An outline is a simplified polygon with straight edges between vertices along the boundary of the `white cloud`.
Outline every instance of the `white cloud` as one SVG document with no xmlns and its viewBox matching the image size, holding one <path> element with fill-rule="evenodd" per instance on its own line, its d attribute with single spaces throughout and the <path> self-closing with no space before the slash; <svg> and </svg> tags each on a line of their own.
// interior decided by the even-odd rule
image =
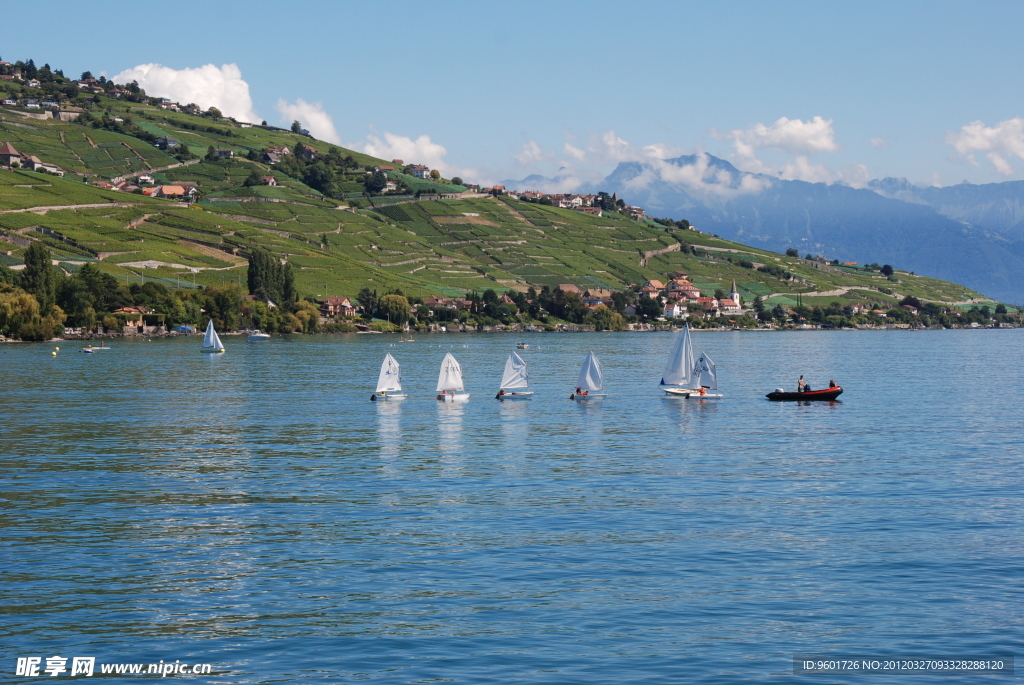
<svg viewBox="0 0 1024 685">
<path fill-rule="evenodd" d="M 530 166 L 540 162 L 554 158 L 554 152 L 544 152 L 540 145 L 536 141 L 530 140 L 522 146 L 521 151 L 517 154 L 513 154 L 512 157 L 521 164 L 525 166 Z"/>
<path fill-rule="evenodd" d="M 713 137 L 732 141 L 735 151 L 729 158 L 737 168 L 748 172 L 772 175 L 787 180 L 798 180 L 815 183 L 832 183 L 840 181 L 859 186 L 866 182 L 861 180 L 858 165 L 853 165 L 843 172 L 835 173 L 825 164 L 812 162 L 811 158 L 817 153 L 838 151 L 841 145 L 835 140 L 834 120 L 815 116 L 807 121 L 782 117 L 770 125 L 757 123 L 745 129 L 734 129 L 726 133 L 712 129 Z M 758 155 L 758 150 L 773 150 L 790 155 L 794 158 L 776 167 L 760 159 Z M 872 139 L 872 145 L 877 147 L 876 141 L 884 143 L 884 139 Z"/>
<path fill-rule="evenodd" d="M 712 132 L 718 136 L 733 140 L 738 154 L 753 156 L 753 151 L 757 149 L 770 148 L 796 155 L 810 155 L 820 152 L 833 152 L 839 149 L 833 129 L 833 120 L 817 116 L 809 121 L 782 117 L 769 126 L 758 123 L 746 129 L 735 129 L 725 134 Z"/>
<path fill-rule="evenodd" d="M 429 135 L 421 135 L 416 139 L 391 133 L 385 132 L 382 139 L 374 135 L 368 135 L 365 142 L 356 142 L 346 146 L 384 160 L 401 159 L 407 164 L 417 163 L 436 169 L 445 177 L 459 176 L 468 181 L 478 179 L 478 172 L 474 169 L 458 167 L 445 160 L 448 151 L 443 145 L 433 142 Z"/>
<path fill-rule="evenodd" d="M 289 103 L 283 99 L 278 100 L 276 107 L 281 116 L 281 122 L 286 126 L 290 126 L 293 121 L 298 120 L 302 127 L 309 130 L 312 136 L 318 139 L 341 145 L 341 139 L 336 129 L 331 115 L 325 112 L 321 102 L 310 103 L 300 98 L 293 103 Z"/>
<path fill-rule="evenodd" d="M 879 149 L 887 148 L 889 144 L 887 139 L 883 137 L 876 137 L 870 139 L 870 144 L 872 148 Z"/>
<path fill-rule="evenodd" d="M 1015 157 L 1024 161 L 1024 118 L 1017 117 L 1000 122 L 992 127 L 987 126 L 981 121 L 975 121 L 961 127 L 959 132 L 949 134 L 946 139 L 946 143 L 952 146 L 960 158 L 974 165 L 978 165 L 974 153 L 983 152 L 998 173 L 1007 176 L 1012 175 L 1015 171 L 1006 158 Z"/>
<path fill-rule="evenodd" d="M 691 191 L 724 197 L 761 192 L 771 184 L 769 180 L 741 172 L 737 179 L 725 169 L 713 167 L 710 162 L 710 156 L 705 153 L 697 153 L 694 164 L 684 165 L 677 165 L 660 158 L 652 156 L 645 160 L 651 174 L 645 173 L 631 181 L 631 186 L 636 187 L 643 187 L 652 181 L 660 179 L 665 182 L 684 185 Z M 647 150 L 651 150 L 657 146 L 648 146 Z"/>
<path fill-rule="evenodd" d="M 261 121 L 254 109 L 247 82 L 243 80 L 238 64 L 226 64 L 220 67 L 210 64 L 195 68 L 175 69 L 152 63 L 139 65 L 115 75 L 111 80 L 117 83 L 126 84 L 136 81 L 151 96 L 169 98 L 182 104 L 195 103 L 203 108 L 216 107 L 225 115 L 242 121 L 255 122 Z"/>
</svg>

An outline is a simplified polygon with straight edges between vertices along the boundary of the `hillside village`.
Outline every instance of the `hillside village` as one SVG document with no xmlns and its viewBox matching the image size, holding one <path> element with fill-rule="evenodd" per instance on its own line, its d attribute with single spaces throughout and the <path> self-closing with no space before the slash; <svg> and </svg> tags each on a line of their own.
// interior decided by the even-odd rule
<svg viewBox="0 0 1024 685">
<path fill-rule="evenodd" d="M 86 72 L 73 80 L 30 61 L 0 64 L 0 278 L 10 295 L 15 284 L 37 296 L 36 324 L 50 316 L 71 331 L 148 334 L 201 325 L 208 314 L 222 327 L 258 326 L 270 331 L 391 329 L 396 323 L 430 327 L 639 329 L 685 321 L 698 326 L 787 327 L 1006 325 L 1015 321 L 1016 311 L 957 285 L 885 267 L 759 250 L 703 233 L 687 222 L 653 218 L 611 194 L 550 194 L 443 178 L 439 172 L 415 161 L 377 159 L 316 140 L 297 121 L 289 128 L 233 120 L 214 109 L 147 95 L 137 84 L 115 84 Z M 254 255 L 264 254 L 289 271 L 289 293 L 252 282 Z M 41 277 L 25 256 L 34 246 L 48 251 L 55 291 L 44 295 L 34 292 Z M 18 325 L 0 322 L 0 335 L 16 335 Z M 98 296 L 96 274 L 105 274 L 107 295 Z M 390 295 L 402 299 L 404 306 L 380 305 Z M 92 293 L 83 300 L 71 296 L 76 287 Z"/>
</svg>

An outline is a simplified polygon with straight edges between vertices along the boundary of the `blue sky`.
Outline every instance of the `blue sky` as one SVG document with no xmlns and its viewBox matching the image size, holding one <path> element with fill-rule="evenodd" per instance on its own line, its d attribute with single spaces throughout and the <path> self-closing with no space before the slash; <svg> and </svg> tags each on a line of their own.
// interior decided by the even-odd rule
<svg viewBox="0 0 1024 685">
<path fill-rule="evenodd" d="M 479 181 L 518 178 L 534 172 L 551 175 L 564 166 L 581 177 L 607 174 L 622 159 L 704 151 L 729 159 L 744 169 L 809 180 L 861 182 L 891 175 L 922 183 L 989 182 L 1024 178 L 1024 117 L 1019 71 L 1024 61 L 1024 3 L 799 3 L 570 2 L 464 3 L 222 2 L 169 15 L 166 5 L 136 5 L 114 12 L 81 2 L 46 2 L 47 21 L 39 21 L 40 6 L 21 2 L 6 9 L 7 26 L 23 27 L 8 34 L 0 47 L 3 60 L 33 59 L 75 74 L 87 69 L 112 76 L 148 63 L 179 70 L 214 64 L 218 74 L 164 72 L 147 90 L 197 77 L 202 98 L 228 98 L 230 106 L 278 124 L 296 115 L 320 134 L 350 146 L 428 163 Z M 252 103 L 239 102 L 238 83 L 219 82 L 224 64 L 236 64 Z"/>
</svg>

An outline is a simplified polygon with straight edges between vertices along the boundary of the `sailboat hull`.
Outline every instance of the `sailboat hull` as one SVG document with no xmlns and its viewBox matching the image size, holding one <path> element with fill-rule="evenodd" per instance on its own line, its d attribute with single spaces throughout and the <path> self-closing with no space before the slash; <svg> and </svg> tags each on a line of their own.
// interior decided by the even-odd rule
<svg viewBox="0 0 1024 685">
<path fill-rule="evenodd" d="M 397 400 L 403 400 L 408 398 L 408 395 L 402 394 L 396 394 L 376 393 L 373 397 L 374 401 Z"/>
<path fill-rule="evenodd" d="M 223 353 L 227 350 L 224 349 L 208 348 L 204 348 L 200 351 L 203 353 L 216 354 Z"/>
<path fill-rule="evenodd" d="M 496 395 L 496 399 L 503 400 L 524 400 L 529 399 L 534 394 L 531 390 L 527 392 L 508 392 Z"/>
<path fill-rule="evenodd" d="M 468 393 L 458 393 L 454 395 L 446 394 L 440 394 L 436 397 L 439 401 L 450 402 L 458 402 L 467 401 L 470 396 Z"/>
<path fill-rule="evenodd" d="M 714 399 L 723 398 L 722 394 L 709 392 L 705 391 L 702 395 L 699 389 L 675 388 L 668 388 L 662 387 L 661 389 L 669 396 L 686 398 L 709 399 Z"/>
<path fill-rule="evenodd" d="M 839 387 L 807 392 L 773 392 L 766 395 L 769 400 L 776 401 L 829 401 L 834 400 L 844 391 Z"/>
</svg>

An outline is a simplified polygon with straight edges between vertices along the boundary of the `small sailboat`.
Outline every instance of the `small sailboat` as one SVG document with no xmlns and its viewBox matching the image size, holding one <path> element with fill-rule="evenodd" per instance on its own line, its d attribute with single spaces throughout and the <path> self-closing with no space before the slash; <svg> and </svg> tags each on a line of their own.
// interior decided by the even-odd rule
<svg viewBox="0 0 1024 685">
<path fill-rule="evenodd" d="M 515 352 L 511 352 L 507 359 L 499 391 L 495 399 L 529 399 L 534 393 L 525 389 L 529 388 L 529 380 L 527 363 Z"/>
<path fill-rule="evenodd" d="M 461 366 L 451 353 L 447 353 L 441 364 L 437 388 L 437 399 L 443 401 L 467 401 L 470 395 L 464 391 L 462 372 Z"/>
<path fill-rule="evenodd" d="M 225 352 L 224 346 L 215 330 L 212 317 L 207 326 L 201 351 L 204 353 L 221 353 Z"/>
<path fill-rule="evenodd" d="M 607 395 L 602 392 L 603 388 L 603 372 L 600 364 L 593 352 L 590 352 L 583 362 L 578 380 L 575 392 L 570 395 L 570 399 L 581 400 L 585 400 L 592 397 L 603 397 Z"/>
<path fill-rule="evenodd" d="M 708 398 L 721 398 L 722 395 L 709 392 L 718 388 L 716 367 L 713 361 L 702 351 L 699 357 L 694 361 L 689 325 L 685 325 L 682 333 L 666 365 L 660 385 L 663 391 L 670 396 Z"/>
<path fill-rule="evenodd" d="M 271 336 L 267 333 L 265 333 L 258 329 L 256 329 L 249 332 L 247 336 L 247 341 L 252 342 L 259 342 L 268 341 Z"/>
<path fill-rule="evenodd" d="M 666 394 L 687 397 L 693 390 L 693 378 L 694 360 L 688 324 L 684 328 L 667 362 L 660 385 Z"/>
<path fill-rule="evenodd" d="M 387 353 L 382 364 L 375 393 L 371 397 L 371 401 L 397 399 L 404 399 L 408 396 L 402 393 L 401 370 L 399 362 L 389 353 Z"/>
<path fill-rule="evenodd" d="M 693 375 L 696 391 L 691 393 L 691 397 L 703 398 L 721 398 L 722 394 L 711 392 L 718 389 L 717 376 L 716 368 L 714 362 L 702 351 L 694 367 Z"/>
</svg>

